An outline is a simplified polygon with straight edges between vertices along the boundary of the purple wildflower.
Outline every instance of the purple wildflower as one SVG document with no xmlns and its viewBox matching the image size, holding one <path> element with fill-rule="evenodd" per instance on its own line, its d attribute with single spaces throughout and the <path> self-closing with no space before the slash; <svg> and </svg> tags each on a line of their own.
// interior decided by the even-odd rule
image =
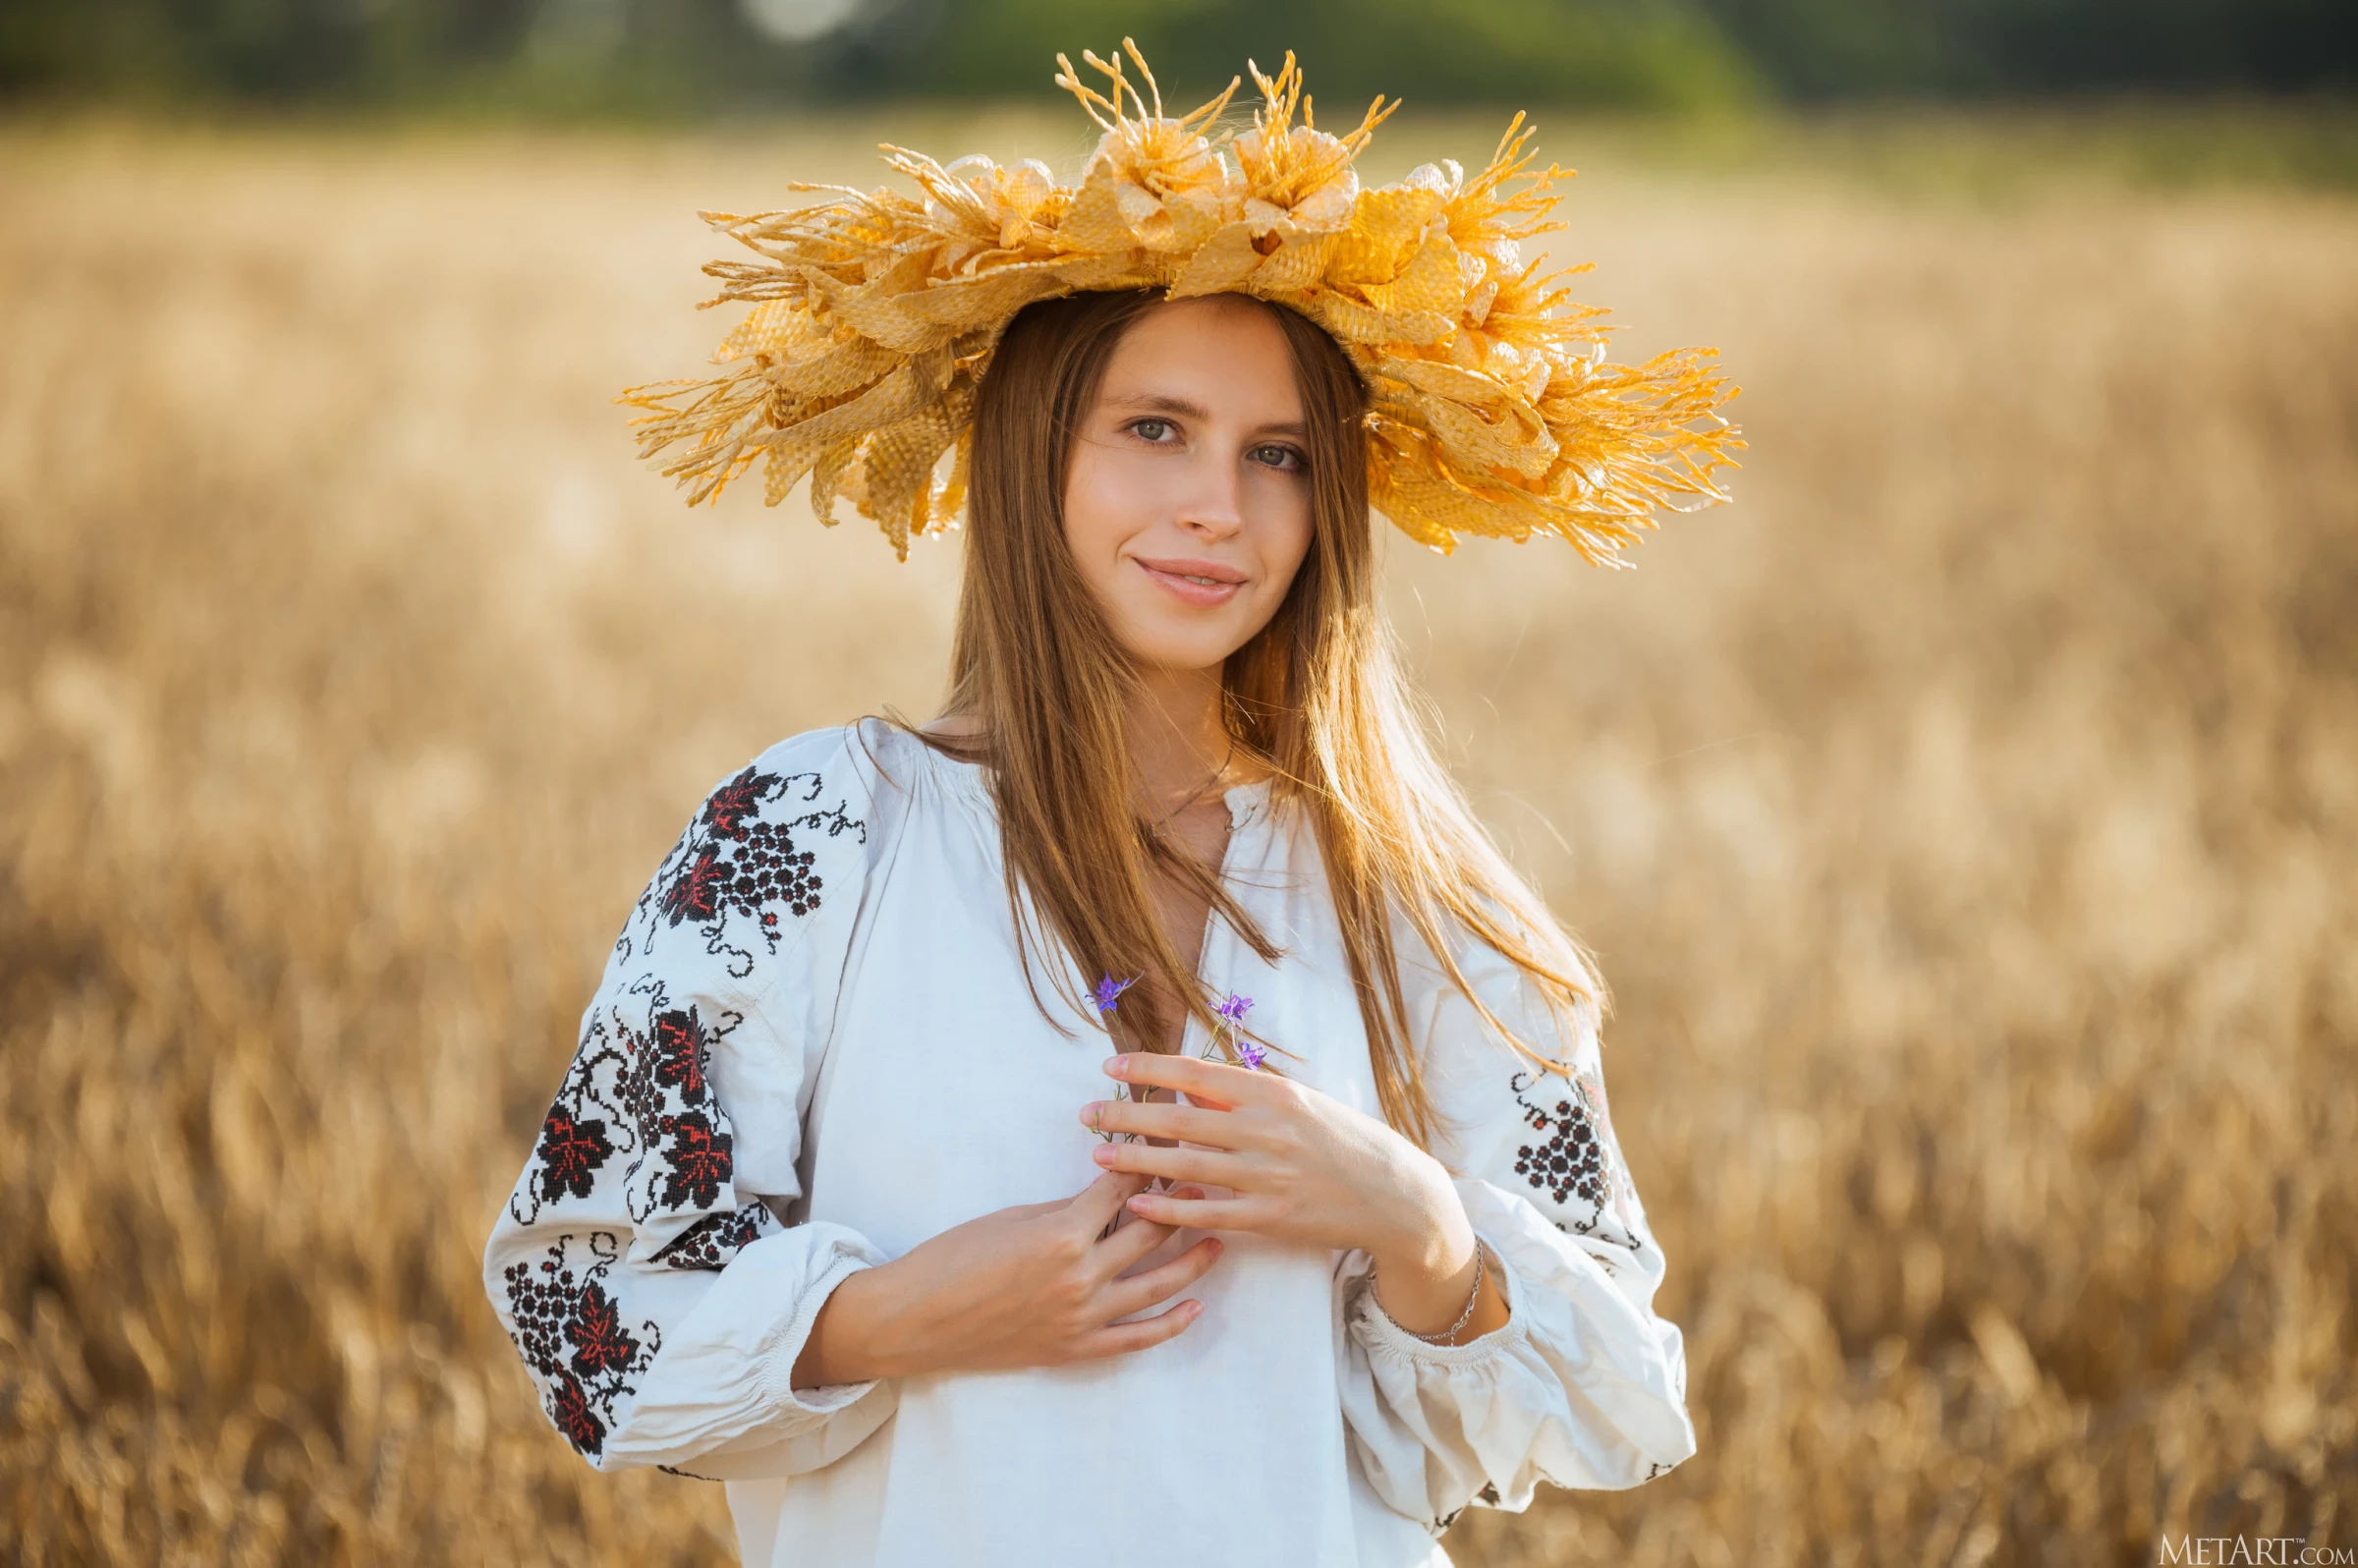
<svg viewBox="0 0 2358 1568">
<path fill-rule="evenodd" d="M 1094 991 L 1093 998 L 1101 1015 L 1110 1015 L 1115 1009 L 1119 995 L 1136 982 L 1136 979 L 1117 982 L 1108 974 L 1103 976 Z"/>
<path fill-rule="evenodd" d="M 1266 1048 L 1252 1041 L 1238 1038 L 1237 1030 L 1245 1014 L 1254 1004 L 1253 999 L 1232 992 L 1213 1010 L 1222 1023 L 1222 1031 L 1227 1036 L 1248 1068 L 1258 1070 L 1267 1054 Z"/>
</svg>

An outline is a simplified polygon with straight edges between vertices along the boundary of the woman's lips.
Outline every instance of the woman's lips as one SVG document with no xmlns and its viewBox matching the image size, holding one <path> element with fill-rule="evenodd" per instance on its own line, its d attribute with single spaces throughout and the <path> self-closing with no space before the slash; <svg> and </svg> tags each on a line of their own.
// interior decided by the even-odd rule
<svg viewBox="0 0 2358 1568">
<path fill-rule="evenodd" d="M 1197 607 L 1215 607 L 1229 601 L 1241 589 L 1242 584 L 1232 582 L 1208 583 L 1161 570 L 1132 558 L 1152 581 L 1184 602 Z"/>
</svg>

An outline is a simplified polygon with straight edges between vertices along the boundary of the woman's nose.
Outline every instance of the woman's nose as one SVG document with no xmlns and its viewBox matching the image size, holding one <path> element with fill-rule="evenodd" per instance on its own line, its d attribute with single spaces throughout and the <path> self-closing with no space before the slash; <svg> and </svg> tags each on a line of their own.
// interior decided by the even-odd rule
<svg viewBox="0 0 2358 1568">
<path fill-rule="evenodd" d="M 1208 452 L 1190 466 L 1188 485 L 1175 512 L 1176 521 L 1186 528 L 1220 537 L 1242 527 L 1244 485 L 1241 460 L 1228 455 Z"/>
</svg>

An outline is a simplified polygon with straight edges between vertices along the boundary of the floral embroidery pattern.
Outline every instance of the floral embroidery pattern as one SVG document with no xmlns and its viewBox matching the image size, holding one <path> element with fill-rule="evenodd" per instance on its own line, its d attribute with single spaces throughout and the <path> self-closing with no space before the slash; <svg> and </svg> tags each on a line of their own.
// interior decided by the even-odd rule
<svg viewBox="0 0 2358 1568">
<path fill-rule="evenodd" d="M 743 1248 L 768 1231 L 775 1219 L 764 1205 L 755 1203 L 738 1211 L 714 1213 L 699 1221 L 654 1254 L 654 1260 L 676 1269 L 719 1269 Z"/>
<path fill-rule="evenodd" d="M 690 924 L 706 936 L 709 953 L 731 955 L 731 974 L 740 979 L 751 972 L 752 951 L 730 941 L 731 916 L 751 921 L 768 952 L 776 952 L 782 914 L 802 918 L 818 909 L 824 880 L 813 869 L 816 856 L 796 844 L 796 830 L 822 831 L 831 837 L 853 830 L 866 842 L 866 823 L 849 816 L 841 807 L 773 819 L 763 812 L 774 802 L 805 804 L 816 799 L 823 782 L 818 773 L 770 774 L 750 766 L 714 791 L 658 871 L 642 904 L 670 928 Z M 796 798 L 797 782 L 809 781 Z"/>
<path fill-rule="evenodd" d="M 579 1119 L 576 1110 L 560 1099 L 548 1112 L 535 1152 L 540 1167 L 535 1179 L 541 1203 L 552 1203 L 567 1195 L 587 1199 L 592 1190 L 594 1175 L 615 1149 L 606 1134 L 607 1122 L 596 1118 Z"/>
<path fill-rule="evenodd" d="M 654 874 L 615 944 L 608 973 L 509 1204 L 508 1222 L 525 1230 L 534 1251 L 517 1253 L 500 1273 L 512 1337 L 536 1382 L 549 1418 L 579 1453 L 600 1456 L 661 1342 L 660 1326 L 633 1310 L 639 1269 L 718 1270 L 781 1223 L 767 1206 L 735 1191 L 737 1137 L 715 1092 L 713 1052 L 745 1020 L 704 996 L 673 998 L 670 956 L 658 963 L 653 944 L 686 925 L 733 982 L 750 978 L 758 955 L 779 953 L 783 932 L 820 910 L 823 892 L 816 847 L 847 834 L 864 845 L 868 826 L 839 805 L 818 805 L 824 781 L 816 771 L 767 770 L 747 767 L 712 792 Z M 715 970 L 700 956 L 688 966 L 702 977 Z"/>
<path fill-rule="evenodd" d="M 653 1019 L 650 1054 L 652 1080 L 666 1088 L 678 1090 L 688 1104 L 702 1104 L 706 1096 L 705 1066 L 709 1055 L 710 1039 L 693 1008 L 659 1014 Z"/>
<path fill-rule="evenodd" d="M 537 1264 L 516 1263 L 504 1270 L 507 1301 L 518 1350 L 542 1381 L 544 1408 L 563 1435 L 581 1454 L 597 1455 L 611 1427 L 615 1402 L 635 1390 L 629 1374 L 645 1370 L 660 1343 L 660 1331 L 652 1321 L 641 1323 L 636 1334 L 625 1325 L 620 1306 L 603 1282 L 620 1255 L 620 1241 L 608 1232 L 590 1232 L 587 1241 L 590 1260 L 577 1270 L 566 1259 L 573 1236 L 561 1237 Z"/>
<path fill-rule="evenodd" d="M 1548 1137 L 1544 1145 L 1519 1147 L 1515 1169 L 1535 1188 L 1546 1191 L 1559 1205 L 1576 1193 L 1593 1206 L 1601 1208 L 1606 1201 L 1608 1180 L 1601 1143 L 1583 1096 L 1559 1099 L 1551 1110 L 1534 1104 L 1524 1096 L 1534 1075 L 1518 1074 L 1512 1088 L 1526 1123 Z"/>
<path fill-rule="evenodd" d="M 617 1153 L 627 1155 L 626 1207 L 634 1221 L 645 1221 L 660 1211 L 713 1208 L 733 1177 L 733 1132 L 709 1091 L 708 1064 L 712 1043 L 736 1024 L 708 1025 L 696 1006 L 667 1008 L 661 982 L 647 983 L 649 1014 L 646 1028 L 636 1029 L 618 1012 L 592 1020 L 543 1125 L 528 1174 L 510 1207 L 519 1223 L 533 1223 L 544 1204 L 592 1196 L 597 1175 Z"/>
<path fill-rule="evenodd" d="M 1525 1097 L 1539 1084 L 1538 1074 L 1516 1073 L 1510 1087 L 1526 1124 L 1546 1136 L 1543 1143 L 1519 1146 L 1514 1171 L 1560 1206 L 1576 1197 L 1592 1210 L 1589 1218 L 1557 1222 L 1559 1227 L 1584 1235 L 1597 1234 L 1609 1214 L 1619 1218 L 1621 1237 L 1635 1250 L 1638 1233 L 1621 1199 L 1631 1186 L 1609 1133 L 1610 1124 L 1601 1084 L 1584 1075 L 1566 1080 L 1570 1092 L 1549 1106 Z"/>
<path fill-rule="evenodd" d="M 656 1126 L 672 1142 L 662 1152 L 666 1167 L 663 1174 L 661 1205 L 667 1209 L 688 1205 L 708 1209 L 718 1202 L 720 1188 L 732 1179 L 732 1134 L 716 1129 L 705 1114 L 692 1112 L 662 1118 Z"/>
</svg>

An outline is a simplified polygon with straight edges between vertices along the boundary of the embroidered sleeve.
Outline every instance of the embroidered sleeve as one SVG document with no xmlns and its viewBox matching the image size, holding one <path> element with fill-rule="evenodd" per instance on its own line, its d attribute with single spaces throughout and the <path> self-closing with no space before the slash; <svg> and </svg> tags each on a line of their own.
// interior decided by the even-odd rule
<svg viewBox="0 0 2358 1568">
<path fill-rule="evenodd" d="M 1468 1504 L 1524 1510 L 1542 1480 L 1572 1488 L 1626 1488 L 1656 1477 L 1695 1453 L 1696 1437 L 1686 1408 L 1682 1331 L 1652 1309 L 1665 1266 L 1612 1127 L 1593 1011 L 1567 1038 L 1526 975 L 1487 947 L 1472 943 L 1456 956 L 1486 1002 L 1529 1040 L 1567 1064 L 1565 1072 L 1542 1071 L 1491 1034 L 1464 996 L 1429 970 L 1403 964 L 1403 982 L 1416 1006 L 1411 1027 L 1444 1129 L 1434 1150 L 1447 1166 L 1511 1310 L 1506 1325 L 1462 1347 L 1432 1346 L 1390 1323 L 1368 1287 L 1367 1255 L 1352 1252 L 1338 1269 L 1338 1298 L 1344 1316 L 1344 1414 L 1354 1449 L 1378 1495 L 1439 1535 Z"/>
<path fill-rule="evenodd" d="M 867 1239 L 839 1225 L 782 1222 L 797 1198 L 802 1117 L 868 863 L 868 791 L 843 731 L 814 731 L 782 743 L 711 792 L 636 903 L 583 1018 L 577 1046 L 485 1250 L 485 1286 L 554 1427 L 592 1467 L 657 1466 L 719 1479 L 798 1473 L 831 1461 L 882 1424 L 898 1394 L 890 1383 L 794 1390 L 791 1370 L 824 1297 L 853 1270 L 885 1260 Z"/>
</svg>

